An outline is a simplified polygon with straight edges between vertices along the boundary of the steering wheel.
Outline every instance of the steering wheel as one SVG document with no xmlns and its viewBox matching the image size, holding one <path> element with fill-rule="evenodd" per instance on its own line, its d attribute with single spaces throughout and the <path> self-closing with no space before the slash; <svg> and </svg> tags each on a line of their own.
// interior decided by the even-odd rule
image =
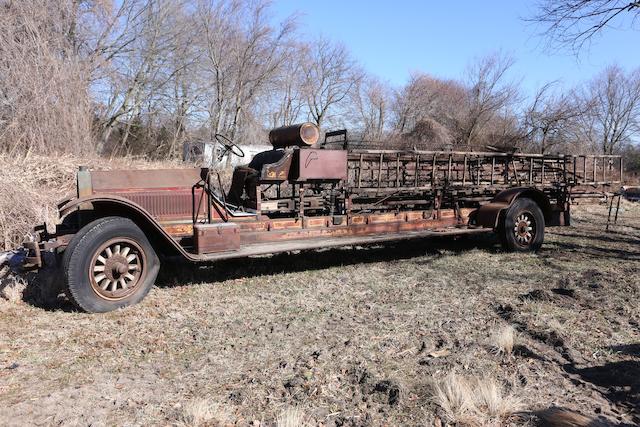
<svg viewBox="0 0 640 427">
<path fill-rule="evenodd" d="M 220 157 L 223 157 L 226 152 L 228 151 L 239 157 L 244 157 L 245 154 L 241 148 L 229 138 L 222 134 L 215 134 L 216 141 L 220 143 L 224 148 L 225 146 L 226 151 L 222 153 Z"/>
</svg>

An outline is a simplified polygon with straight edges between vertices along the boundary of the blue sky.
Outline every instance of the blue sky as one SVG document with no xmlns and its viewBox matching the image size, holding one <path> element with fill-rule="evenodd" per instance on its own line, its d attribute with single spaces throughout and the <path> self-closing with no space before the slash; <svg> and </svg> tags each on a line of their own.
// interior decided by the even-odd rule
<svg viewBox="0 0 640 427">
<path fill-rule="evenodd" d="M 428 73 L 439 77 L 458 78 L 462 76 L 467 65 L 473 58 L 498 50 L 511 54 L 516 60 L 510 77 L 521 82 L 525 93 L 530 94 L 547 81 L 559 80 L 568 88 L 590 78 L 607 65 L 617 63 L 626 69 L 640 67 L 640 31 L 616 29 L 610 29 L 577 57 L 571 52 L 550 52 L 544 49 L 544 40 L 537 36 L 539 29 L 521 19 L 533 14 L 536 0 L 510 1 L 505 0 L 483 1 L 462 0 L 457 2 L 397 0 L 393 1 L 327 0 L 313 1 L 275 0 L 273 4 L 274 18 L 280 19 L 299 12 L 299 30 L 307 36 L 313 37 L 321 34 L 330 39 L 344 43 L 365 69 L 396 86 L 404 84 L 412 71 Z"/>
</svg>

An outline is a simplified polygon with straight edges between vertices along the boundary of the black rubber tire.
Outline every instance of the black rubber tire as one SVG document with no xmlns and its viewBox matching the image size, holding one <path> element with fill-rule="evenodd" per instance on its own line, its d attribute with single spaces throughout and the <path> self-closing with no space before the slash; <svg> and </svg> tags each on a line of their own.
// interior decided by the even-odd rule
<svg viewBox="0 0 640 427">
<path fill-rule="evenodd" d="M 544 216 L 540 208 L 536 202 L 531 199 L 523 197 L 515 200 L 507 210 L 502 219 L 502 223 L 498 232 L 500 241 L 504 249 L 516 252 L 534 252 L 539 250 L 542 245 L 544 240 L 545 226 Z M 518 218 L 527 218 L 531 223 L 531 238 L 525 241 L 524 236 L 520 241 L 515 230 L 518 223 Z"/>
<path fill-rule="evenodd" d="M 65 293 L 74 305 L 85 312 L 96 313 L 107 312 L 138 303 L 145 297 L 153 285 L 159 271 L 160 263 L 157 255 L 145 235 L 135 223 L 128 218 L 118 217 L 106 217 L 95 220 L 83 227 L 73 238 L 63 253 L 62 267 L 65 284 Z M 135 241 L 143 251 L 146 259 L 145 274 L 141 282 L 137 284 L 134 292 L 125 298 L 116 300 L 109 300 L 101 297 L 92 289 L 88 272 L 90 263 L 96 251 L 106 242 L 115 238 L 126 238 Z"/>
</svg>

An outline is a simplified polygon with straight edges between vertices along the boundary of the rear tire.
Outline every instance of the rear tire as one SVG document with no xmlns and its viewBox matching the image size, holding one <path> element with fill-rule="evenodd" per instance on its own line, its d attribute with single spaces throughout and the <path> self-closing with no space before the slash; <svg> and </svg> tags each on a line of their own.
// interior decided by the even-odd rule
<svg viewBox="0 0 640 427">
<path fill-rule="evenodd" d="M 142 300 L 153 286 L 159 270 L 160 262 L 153 248 L 144 234 L 136 224 L 129 219 L 120 217 L 108 217 L 98 219 L 85 226 L 76 234 L 63 254 L 62 268 L 66 284 L 66 295 L 81 310 L 93 313 L 110 311 L 135 304 Z"/>
<path fill-rule="evenodd" d="M 502 225 L 498 231 L 500 240 L 503 247 L 507 250 L 518 252 L 529 252 L 539 250 L 543 243 L 545 230 L 544 216 L 540 208 L 536 202 L 528 198 L 520 198 L 515 200 L 507 210 L 502 221 Z"/>
</svg>

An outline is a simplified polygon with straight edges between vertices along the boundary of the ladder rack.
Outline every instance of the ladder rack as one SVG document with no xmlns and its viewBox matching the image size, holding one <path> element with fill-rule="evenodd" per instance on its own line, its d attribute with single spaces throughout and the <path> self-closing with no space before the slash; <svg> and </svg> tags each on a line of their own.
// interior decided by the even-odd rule
<svg viewBox="0 0 640 427">
<path fill-rule="evenodd" d="M 622 184 L 623 178 L 623 164 L 621 156 L 605 155 L 549 155 L 472 152 L 418 151 L 367 150 L 351 150 L 348 157 L 349 185 L 354 189 L 433 189 L 445 187 L 456 188 L 491 186 L 528 186 L 544 188 L 550 187 L 603 186 Z"/>
</svg>

